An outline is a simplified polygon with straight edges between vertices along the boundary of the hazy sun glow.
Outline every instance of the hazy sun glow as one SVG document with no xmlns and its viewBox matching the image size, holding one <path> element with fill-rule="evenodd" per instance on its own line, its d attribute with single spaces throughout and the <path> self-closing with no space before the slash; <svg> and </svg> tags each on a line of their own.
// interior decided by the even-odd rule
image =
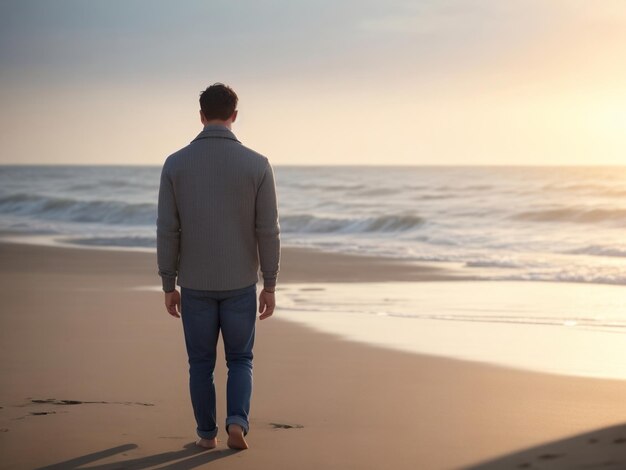
<svg viewBox="0 0 626 470">
<path fill-rule="evenodd" d="M 251 0 L 213 5 L 194 0 L 175 6 L 167 2 L 140 1 L 127 3 L 60 1 L 52 3 L 12 1 L 0 5 L 0 16 L 11 20 L 0 31 L 0 52 L 2 149 L 0 163 L 69 163 L 160 164 L 167 155 L 190 141 L 200 130 L 197 98 L 200 90 L 216 80 L 229 83 L 240 93 L 240 119 L 233 130 L 246 143 L 269 156 L 278 164 L 626 164 L 626 20 L 626 2 L 619 0 L 592 2 L 581 0 L 449 0 L 437 2 L 319 1 L 314 9 L 303 2 L 280 2 L 263 8 Z"/>
</svg>

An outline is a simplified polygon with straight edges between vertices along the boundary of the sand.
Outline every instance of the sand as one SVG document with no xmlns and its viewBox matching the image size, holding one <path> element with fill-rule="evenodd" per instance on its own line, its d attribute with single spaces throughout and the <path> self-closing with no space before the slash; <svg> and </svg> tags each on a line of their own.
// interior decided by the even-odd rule
<svg viewBox="0 0 626 470">
<path fill-rule="evenodd" d="M 325 469 L 582 468 L 626 469 L 626 381 L 559 376 L 505 368 L 474 362 L 396 351 L 349 341 L 280 318 L 280 283 L 310 281 L 357 282 L 362 281 L 460 279 L 462 274 L 428 266 L 367 257 L 328 255 L 313 250 L 284 248 L 275 316 L 258 323 L 255 347 L 255 366 L 248 451 L 228 450 L 224 428 L 226 371 L 220 339 L 216 372 L 219 435 L 218 448 L 204 451 L 195 446 L 195 426 L 188 391 L 188 370 L 181 321 L 167 314 L 162 304 L 162 293 L 136 289 L 143 286 L 158 286 L 155 254 L 1 243 L 0 248 L 0 278 L 3 288 L 2 297 L 0 375 L 0 468 L 99 468 Z"/>
</svg>

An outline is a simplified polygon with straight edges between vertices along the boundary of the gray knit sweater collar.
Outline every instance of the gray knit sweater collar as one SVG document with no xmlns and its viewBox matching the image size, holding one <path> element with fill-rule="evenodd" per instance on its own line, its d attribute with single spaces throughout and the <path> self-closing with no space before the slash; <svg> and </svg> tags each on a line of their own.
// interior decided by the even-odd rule
<svg viewBox="0 0 626 470">
<path fill-rule="evenodd" d="M 205 126 L 204 126 L 203 130 L 198 134 L 196 138 L 191 141 L 193 142 L 200 139 L 211 138 L 224 138 L 234 140 L 240 142 L 236 137 L 234 133 L 229 129 L 227 127 L 215 124 L 210 124 Z"/>
</svg>

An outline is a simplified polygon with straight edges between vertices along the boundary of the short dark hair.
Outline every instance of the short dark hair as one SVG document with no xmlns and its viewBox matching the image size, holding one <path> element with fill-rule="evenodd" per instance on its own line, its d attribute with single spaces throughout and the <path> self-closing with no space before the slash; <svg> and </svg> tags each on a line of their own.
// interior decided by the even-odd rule
<svg viewBox="0 0 626 470">
<path fill-rule="evenodd" d="M 206 88 L 200 95 L 200 107 L 206 119 L 209 120 L 215 119 L 226 120 L 233 114 L 237 107 L 238 98 L 233 89 L 228 86 L 218 82 Z"/>
</svg>

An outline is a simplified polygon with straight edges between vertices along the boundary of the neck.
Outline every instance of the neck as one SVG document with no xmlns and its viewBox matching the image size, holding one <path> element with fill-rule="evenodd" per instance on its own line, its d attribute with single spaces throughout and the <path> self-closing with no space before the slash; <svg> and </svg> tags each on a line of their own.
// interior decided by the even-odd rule
<svg viewBox="0 0 626 470">
<path fill-rule="evenodd" d="M 215 119 L 213 120 L 204 121 L 204 126 L 213 125 L 219 125 L 225 127 L 229 129 L 232 129 L 232 122 L 229 120 L 226 121 Z"/>
</svg>

